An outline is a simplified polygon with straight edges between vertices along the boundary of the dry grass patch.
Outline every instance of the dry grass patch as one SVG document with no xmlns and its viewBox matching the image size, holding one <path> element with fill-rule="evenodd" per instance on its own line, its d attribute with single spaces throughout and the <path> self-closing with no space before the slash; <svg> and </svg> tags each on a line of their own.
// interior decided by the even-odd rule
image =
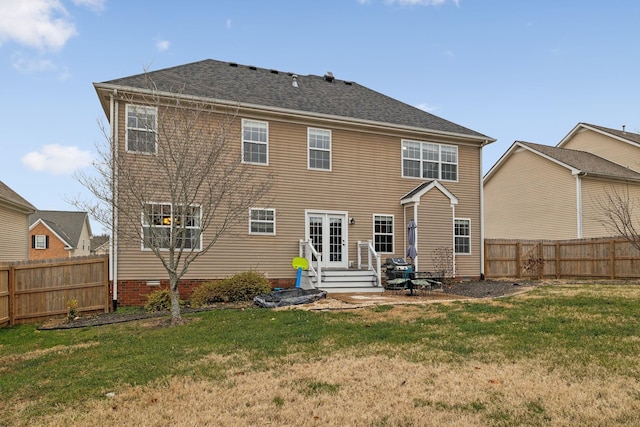
<svg viewBox="0 0 640 427">
<path fill-rule="evenodd" d="M 89 342 L 75 345 L 59 345 L 49 348 L 37 350 L 19 354 L 14 354 L 2 357 L 0 357 L 0 372 L 7 371 L 10 365 L 35 359 L 46 356 L 50 354 L 64 355 L 80 349 L 84 349 L 100 345 L 100 342 Z"/>
<path fill-rule="evenodd" d="M 640 423 L 640 384 L 623 377 L 586 376 L 584 380 L 576 380 L 566 373 L 556 371 L 541 363 L 487 364 L 471 362 L 453 366 L 409 362 L 403 359 L 378 356 L 359 357 L 343 354 L 316 361 L 284 364 L 265 371 L 240 371 L 220 384 L 191 378 L 175 377 L 148 387 L 129 387 L 117 390 L 114 398 L 98 398 L 85 403 L 82 408 L 70 408 L 54 415 L 36 420 L 39 425 L 48 426 L 68 425 L 93 426 L 98 419 L 103 426 L 137 425 L 156 426 L 231 425 L 235 426 L 264 425 L 293 426 L 332 425 L 404 426 L 433 425 L 453 426 L 518 425 L 587 426 Z M 226 361 L 228 356 L 218 359 L 209 357 L 217 363 Z"/>
</svg>

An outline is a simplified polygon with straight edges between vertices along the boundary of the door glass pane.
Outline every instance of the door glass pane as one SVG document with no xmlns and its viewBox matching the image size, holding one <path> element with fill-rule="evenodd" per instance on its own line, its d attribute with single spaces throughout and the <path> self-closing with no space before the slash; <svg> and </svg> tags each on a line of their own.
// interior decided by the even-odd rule
<svg viewBox="0 0 640 427">
<path fill-rule="evenodd" d="M 343 239 L 342 232 L 342 218 L 330 218 L 329 223 L 330 250 L 329 257 L 331 262 L 341 262 L 343 254 L 342 253 L 342 243 Z"/>
<path fill-rule="evenodd" d="M 323 218 L 318 216 L 310 216 L 309 219 L 309 237 L 315 250 L 320 254 L 322 254 L 323 248 Z"/>
</svg>

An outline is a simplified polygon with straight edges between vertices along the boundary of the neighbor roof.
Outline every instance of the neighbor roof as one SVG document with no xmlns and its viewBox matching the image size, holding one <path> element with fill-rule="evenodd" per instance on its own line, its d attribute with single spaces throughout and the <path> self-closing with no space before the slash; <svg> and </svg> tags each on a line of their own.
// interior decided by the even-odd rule
<svg viewBox="0 0 640 427">
<path fill-rule="evenodd" d="M 70 246 L 74 248 L 78 247 L 79 242 L 85 221 L 89 222 L 87 212 L 61 211 L 37 211 L 30 215 L 29 220 L 30 227 L 39 220 L 43 222 Z M 90 228 L 88 233 L 92 234 Z"/>
<path fill-rule="evenodd" d="M 610 128 L 602 126 L 580 122 L 557 144 L 557 147 L 562 147 L 566 142 L 570 140 L 573 135 L 581 129 L 589 129 L 601 133 L 605 133 L 609 135 L 635 145 L 640 145 L 640 134 L 624 130 Z"/>
<path fill-rule="evenodd" d="M 4 201 L 5 203 L 9 204 L 13 207 L 25 212 L 26 213 L 30 213 L 37 210 L 34 206 L 22 197 L 1 181 L 0 182 L 0 201 Z"/>
<path fill-rule="evenodd" d="M 208 59 L 206 60 L 94 84 L 96 89 L 125 88 L 132 90 L 149 90 L 151 81 L 154 89 L 162 92 L 215 100 L 221 102 L 322 115 L 396 125 L 465 136 L 493 143 L 494 139 L 426 112 L 350 81 L 334 79 L 329 72 L 325 76 L 303 75 Z M 105 112 L 108 108 L 106 98 L 101 98 Z M 298 87 L 293 86 L 294 76 Z"/>
<path fill-rule="evenodd" d="M 578 171 L 590 175 L 595 175 L 612 178 L 640 181 L 640 174 L 630 169 L 588 152 L 577 150 L 561 148 L 526 142 L 518 141 L 515 144 L 528 147 L 533 150 L 552 158 Z"/>
</svg>

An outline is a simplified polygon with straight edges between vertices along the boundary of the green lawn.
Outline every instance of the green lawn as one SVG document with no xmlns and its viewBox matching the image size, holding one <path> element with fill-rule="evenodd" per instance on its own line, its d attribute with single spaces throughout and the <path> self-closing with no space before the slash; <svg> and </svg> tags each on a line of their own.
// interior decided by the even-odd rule
<svg viewBox="0 0 640 427">
<path fill-rule="evenodd" d="M 611 379 L 628 383 L 625 407 L 619 409 L 614 421 L 605 413 L 595 418 L 593 425 L 605 425 L 609 422 L 639 424 L 640 385 L 640 287 L 636 285 L 556 285 L 535 288 L 526 294 L 488 301 L 438 303 L 420 306 L 381 306 L 356 310 L 323 312 L 295 310 L 276 311 L 256 308 L 218 310 L 186 315 L 187 323 L 177 327 L 165 327 L 152 320 L 79 329 L 39 331 L 34 324 L 0 329 L 0 425 L 27 425 L 63 409 L 81 408 L 85 402 L 106 400 L 105 394 L 137 386 L 157 388 L 174 378 L 182 377 L 212 385 L 227 384 L 234 372 L 244 375 L 265 373 L 280 364 L 287 365 L 349 355 L 359 358 L 385 358 L 404 361 L 418 367 L 445 367 L 449 370 L 481 369 L 477 366 L 535 366 L 555 378 L 574 383 Z M 430 399 L 414 398 L 412 406 L 416 412 L 425 408 L 447 414 L 467 412 L 488 425 L 552 425 L 555 417 L 562 417 L 539 401 L 528 401 L 523 412 L 539 414 L 531 419 L 508 411 L 505 395 L 494 403 L 477 398 L 464 404 L 452 401 L 436 409 Z M 306 398 L 311 399 L 318 393 L 334 399 L 347 385 L 312 377 L 305 387 Z M 414 425 L 411 419 L 390 413 L 373 423 L 379 425 Z M 288 404 L 285 398 L 275 394 L 269 401 L 277 409 Z"/>
</svg>

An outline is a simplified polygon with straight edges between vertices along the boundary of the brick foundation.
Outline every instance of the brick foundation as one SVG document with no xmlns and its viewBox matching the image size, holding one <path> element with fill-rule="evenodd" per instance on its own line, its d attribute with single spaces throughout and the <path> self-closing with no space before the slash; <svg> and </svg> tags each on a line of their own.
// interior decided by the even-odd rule
<svg viewBox="0 0 640 427">
<path fill-rule="evenodd" d="M 125 306 L 143 306 L 147 303 L 149 294 L 157 290 L 169 288 L 169 280 L 160 280 L 158 284 L 149 285 L 147 280 L 118 280 L 118 305 Z M 191 294 L 195 288 L 199 287 L 202 283 L 212 281 L 208 279 L 201 279 L 197 280 L 180 280 L 179 285 L 180 299 L 189 301 Z M 272 288 L 286 288 L 295 286 L 295 279 L 269 279 Z M 110 283 L 110 295 L 113 300 L 113 287 Z"/>
</svg>

